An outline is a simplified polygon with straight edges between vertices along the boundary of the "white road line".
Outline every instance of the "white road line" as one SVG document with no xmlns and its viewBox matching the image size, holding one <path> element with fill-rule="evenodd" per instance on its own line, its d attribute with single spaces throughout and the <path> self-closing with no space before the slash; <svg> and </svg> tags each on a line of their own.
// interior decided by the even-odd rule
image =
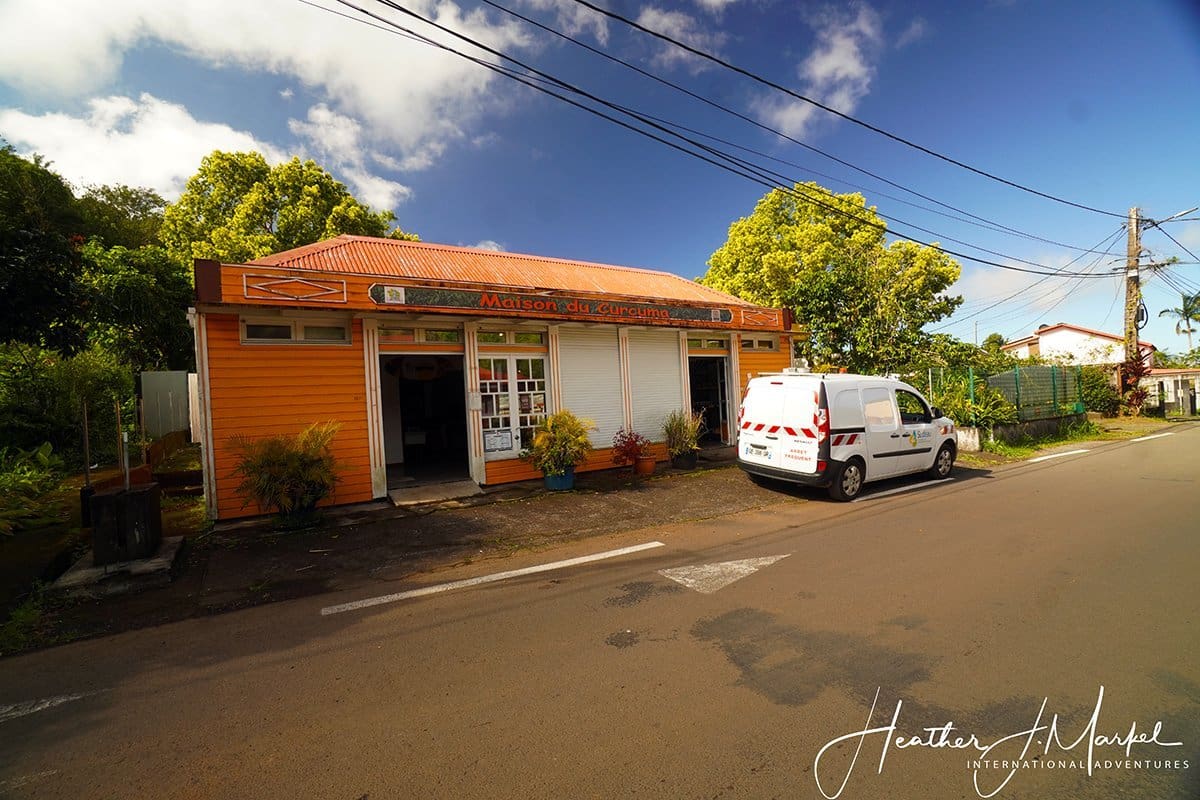
<svg viewBox="0 0 1200 800">
<path fill-rule="evenodd" d="M 1131 439 L 1130 442 L 1139 442 L 1151 440 L 1173 435 L 1173 432 L 1165 432 Z"/>
<path fill-rule="evenodd" d="M 95 692 L 58 696 L 4 706 L 0 706 L 0 723 L 13 719 L 53 708 L 59 705 L 81 699 Z"/>
<path fill-rule="evenodd" d="M 891 495 L 903 493 L 911 491 L 927 486 L 939 484 L 947 482 L 949 479 L 944 478 L 903 486 L 879 492 L 862 495 L 853 501 L 854 502 L 884 497 Z"/>
<path fill-rule="evenodd" d="M 1035 458 L 1028 459 L 1026 463 L 1036 463 L 1052 459 L 1079 454 L 1088 453 L 1089 449 L 1078 449 L 1076 450 L 1066 451 L 1047 455 Z"/>
<path fill-rule="evenodd" d="M 666 546 L 661 542 L 652 542 L 554 562 L 426 587 L 418 589 L 321 608 L 320 615 L 326 616 L 438 593 L 504 580 L 515 577 L 555 570 Z"/>
</svg>

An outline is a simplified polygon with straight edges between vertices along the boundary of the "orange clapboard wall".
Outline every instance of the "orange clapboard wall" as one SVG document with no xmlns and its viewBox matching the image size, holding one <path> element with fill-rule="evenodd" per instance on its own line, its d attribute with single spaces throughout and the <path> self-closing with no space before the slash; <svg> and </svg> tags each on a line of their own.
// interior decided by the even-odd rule
<svg viewBox="0 0 1200 800">
<path fill-rule="evenodd" d="M 298 433 L 313 422 L 337 421 L 341 425 L 332 446 L 340 471 L 334 495 L 321 505 L 351 503 L 372 500 L 369 458 L 361 320 L 352 321 L 352 345 L 283 345 L 241 344 L 238 315 L 210 314 L 206 316 L 209 366 L 210 398 L 218 519 L 222 519 L 266 513 L 253 502 L 243 506 L 244 498 L 234 491 L 239 479 L 232 474 L 238 458 L 229 445 L 229 437 L 240 434 L 252 437 Z"/>
<path fill-rule="evenodd" d="M 520 459 L 511 459 L 486 462 L 486 485 L 493 485 L 502 483 L 543 478 L 542 473 Z M 613 450 L 609 448 L 593 450 L 586 461 L 576 469 L 576 473 L 616 468 L 612 458 Z M 654 443 L 651 447 L 651 453 L 659 462 L 667 460 L 668 456 L 665 443 Z"/>
<path fill-rule="evenodd" d="M 738 356 L 739 364 L 738 384 L 739 388 L 739 398 L 744 397 L 749 379 L 753 378 L 762 373 L 775 373 L 780 372 L 790 366 L 789 345 L 785 339 L 780 345 L 780 349 L 775 351 L 741 351 Z"/>
</svg>

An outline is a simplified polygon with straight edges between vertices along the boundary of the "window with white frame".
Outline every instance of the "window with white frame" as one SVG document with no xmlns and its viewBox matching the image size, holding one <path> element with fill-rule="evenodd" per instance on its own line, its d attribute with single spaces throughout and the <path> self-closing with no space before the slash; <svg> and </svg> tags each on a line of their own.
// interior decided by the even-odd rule
<svg viewBox="0 0 1200 800">
<path fill-rule="evenodd" d="M 742 335 L 740 343 L 741 349 L 747 351 L 776 351 L 779 345 L 776 338 L 753 337 Z"/>
</svg>

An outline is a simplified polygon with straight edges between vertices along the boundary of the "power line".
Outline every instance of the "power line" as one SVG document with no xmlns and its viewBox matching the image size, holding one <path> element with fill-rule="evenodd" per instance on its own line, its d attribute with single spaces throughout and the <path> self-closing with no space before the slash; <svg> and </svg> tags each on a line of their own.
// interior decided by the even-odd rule
<svg viewBox="0 0 1200 800">
<path fill-rule="evenodd" d="M 1108 211 L 1072 201 L 1023 185 L 978 168 L 926 147 L 853 116 L 840 111 L 718 57 L 647 27 L 629 18 L 596 5 L 586 0 L 573 0 L 578 4 L 623 23 L 633 28 L 757 82 L 788 95 L 899 143 L 974 173 L 1025 192 L 1066 205 L 1100 214 L 1124 219 L 1126 215 Z"/>
<path fill-rule="evenodd" d="M 1025 287 L 985 307 L 933 329 L 933 332 L 942 331 L 978 316 L 1021 295 L 1028 293 L 1031 289 L 1055 276 L 1045 276 Z M 1095 264 L 1104 256 L 1110 254 L 1112 248 L 1124 230 L 1124 226 L 1119 226 L 1115 232 L 1107 236 L 1095 245 L 1088 253 L 1099 253 L 1098 258 L 1091 264 Z M 1022 305 L 1018 309 L 1035 303 L 1047 295 L 1043 295 Z M 1064 269 L 1070 266 L 1084 256 L 1081 255 L 1064 265 Z M 1099 252 L 1101 247 L 1105 248 L 1103 252 Z"/>
<path fill-rule="evenodd" d="M 1156 228 L 1191 257 L 1195 261 L 1200 261 L 1200 258 L 1176 239 L 1169 233 L 1158 223 L 1155 222 L 1151 225 Z"/>
<path fill-rule="evenodd" d="M 974 225 L 995 226 L 987 228 L 997 232 L 1005 232 L 1069 249 L 1084 250 L 1080 247 L 1057 242 L 977 215 L 924 194 L 838 157 L 813 145 L 806 143 L 760 121 L 625 60 L 492 0 L 480 0 L 485 4 L 585 50 L 729 115 L 844 166 L 927 201 L 978 221 L 972 222 L 872 190 L 716 137 L 648 115 L 651 119 L 756 155 L 774 160 L 850 186 L 924 210 Z"/>
<path fill-rule="evenodd" d="M 727 171 L 772 189 L 779 189 L 794 195 L 798 192 L 768 179 L 770 171 L 690 139 L 599 97 L 423 16 L 390 0 L 376 0 L 384 5 L 463 41 L 485 52 L 512 63 L 529 73 L 546 78 L 558 87 L 636 119 L 643 124 L 676 138 L 702 151 L 698 153 L 589 106 L 569 99 L 506 68 L 467 54 L 424 36 L 356 5 L 348 0 L 337 0 L 343 5 L 397 29 L 419 37 L 425 42 L 536 89 L 560 100 Z M 936 249 L 948 255 L 1007 270 L 1036 274 L 1070 277 L 1090 277 L 1085 273 L 1068 273 L 956 240 L 975 249 L 1030 264 L 1041 269 L 1028 269 L 985 259 L 937 246 L 895 231 L 897 237 Z M 809 196 L 803 196 L 811 203 L 860 223 L 887 232 L 887 226 L 852 214 Z M 935 235 L 939 235 L 902 220 L 894 221 Z M 707 157 L 704 153 L 711 154 L 722 161 Z"/>
</svg>

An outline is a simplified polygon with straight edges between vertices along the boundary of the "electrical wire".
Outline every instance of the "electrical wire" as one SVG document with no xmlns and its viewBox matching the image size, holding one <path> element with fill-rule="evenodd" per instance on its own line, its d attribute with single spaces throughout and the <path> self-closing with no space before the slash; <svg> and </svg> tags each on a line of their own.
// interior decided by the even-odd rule
<svg viewBox="0 0 1200 800">
<path fill-rule="evenodd" d="M 1151 225 L 1156 228 L 1175 244 L 1182 249 L 1195 261 L 1200 261 L 1200 256 L 1198 256 L 1176 239 L 1169 233 L 1158 223 L 1155 222 Z"/>
<path fill-rule="evenodd" d="M 1055 276 L 1045 276 L 1013 293 L 998 300 L 983 308 L 934 328 L 931 332 L 939 332 L 958 325 L 983 314 L 992 309 L 1028 292 L 1036 286 Z M 1111 249 L 1125 229 L 1123 224 L 1113 233 L 1105 237 L 1091 249 L 1089 253 L 1099 253 L 1097 261 L 1110 253 Z M 1064 265 L 1064 269 L 1070 266 L 1084 256 L 1081 255 Z M 1022 306 L 1035 304 L 1042 297 L 1038 297 L 1029 303 Z M 1101 248 L 1105 249 L 1101 252 Z"/>
<path fill-rule="evenodd" d="M 609 61 L 718 110 L 837 163 L 946 209 L 976 220 L 975 222 L 941 212 L 836 178 L 819 172 L 684 126 L 674 124 L 647 114 L 648 118 L 738 149 L 788 165 L 840 183 L 927 211 L 998 232 L 1004 232 L 1064 248 L 1084 251 L 1084 248 L 1059 242 L 1008 226 L 938 200 L 838 157 L 826 151 L 795 138 L 758 120 L 627 61 L 492 0 L 479 0 L 487 5 Z"/>
<path fill-rule="evenodd" d="M 427 43 L 471 61 L 577 107 L 719 168 L 767 187 L 796 194 L 796 190 L 780 186 L 768 178 L 770 171 L 685 137 L 638 114 L 629 112 L 614 104 L 436 22 L 390 0 L 376 0 L 381 4 L 463 41 L 485 52 L 512 63 L 528 73 L 546 78 L 558 87 L 596 103 L 628 115 L 649 127 L 676 138 L 701 151 L 696 152 L 582 103 L 574 101 L 529 80 L 527 76 L 457 50 L 413 31 L 356 5 L 348 0 L 337 0 L 340 4 L 397 29 L 419 37 Z M 1034 274 L 1085 277 L 1082 273 L 1067 273 L 1062 270 L 1048 267 L 947 237 L 942 237 L 981 251 L 1029 264 L 1040 269 L 1027 269 L 981 258 L 931 244 L 898 232 L 892 232 L 896 236 L 924 246 L 932 247 L 948 255 L 1003 269 Z M 887 231 L 887 226 L 858 216 L 809 196 L 804 196 L 808 202 L 871 227 Z M 938 234 L 902 220 L 893 221 L 929 233 Z"/>
<path fill-rule="evenodd" d="M 627 17 L 596 5 L 588 0 L 573 0 L 578 4 L 633 28 L 768 87 L 809 104 L 831 114 L 904 145 L 984 177 L 1022 191 L 1069 206 L 1099 214 L 1124 219 L 1126 215 L 1097 208 L 1062 198 L 1013 181 L 970 165 L 838 110 L 725 60 L 647 27 Z"/>
</svg>

